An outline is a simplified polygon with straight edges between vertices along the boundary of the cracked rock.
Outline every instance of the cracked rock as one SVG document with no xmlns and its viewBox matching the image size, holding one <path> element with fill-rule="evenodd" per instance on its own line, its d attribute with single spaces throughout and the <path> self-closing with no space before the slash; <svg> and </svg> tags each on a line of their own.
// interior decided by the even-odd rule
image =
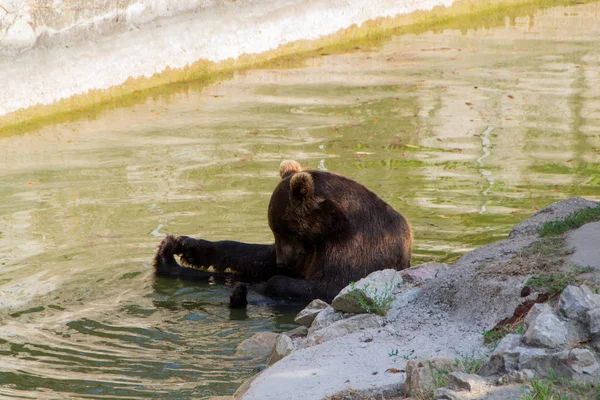
<svg viewBox="0 0 600 400">
<path fill-rule="evenodd" d="M 528 327 L 523 337 L 523 343 L 535 347 L 543 347 L 551 349 L 560 349 L 566 346 L 569 336 L 567 324 L 559 319 L 548 305 L 545 304 L 541 307 L 534 307 L 530 312 L 526 318 L 526 322 Z"/>
<path fill-rule="evenodd" d="M 558 303 L 558 309 L 561 314 L 569 318 L 577 321 L 581 323 L 587 323 L 587 312 L 600 307 L 600 295 L 594 294 L 585 284 L 580 286 L 569 286 L 563 290 Z"/>
</svg>

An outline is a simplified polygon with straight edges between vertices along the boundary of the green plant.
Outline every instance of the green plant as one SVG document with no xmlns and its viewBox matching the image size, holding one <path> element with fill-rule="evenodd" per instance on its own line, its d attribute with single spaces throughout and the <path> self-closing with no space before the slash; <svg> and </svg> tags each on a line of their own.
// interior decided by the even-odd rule
<svg viewBox="0 0 600 400">
<path fill-rule="evenodd" d="M 563 291 L 568 285 L 576 285 L 582 283 L 579 275 L 593 271 L 593 268 L 587 267 L 582 268 L 574 268 L 568 272 L 552 274 L 546 274 L 534 275 L 527 280 L 526 285 L 538 288 L 543 288 L 551 295 L 557 294 Z"/>
<path fill-rule="evenodd" d="M 593 398 L 600 399 L 600 385 L 586 384 L 577 382 L 572 379 L 568 379 L 563 377 L 556 377 L 554 371 L 550 370 L 548 379 L 540 379 L 529 382 L 530 391 L 521 397 L 522 400 L 568 400 L 591 399 Z"/>
<path fill-rule="evenodd" d="M 599 206 L 586 208 L 576 212 L 565 218 L 558 221 L 548 222 L 542 226 L 539 232 L 539 236 L 545 236 L 558 235 L 573 229 L 575 229 L 589 222 L 600 221 L 600 204 Z"/>
<path fill-rule="evenodd" d="M 451 371 L 446 368 L 435 367 L 432 363 L 429 363 L 429 367 L 432 375 L 434 388 L 435 389 L 447 386 L 448 384 L 448 376 Z"/>
<path fill-rule="evenodd" d="M 365 292 L 370 285 L 366 283 L 362 289 L 355 289 L 355 282 L 351 282 L 349 295 L 353 302 L 359 305 L 365 312 L 377 314 L 384 316 L 389 310 L 393 301 L 393 289 L 392 285 L 388 285 L 380 293 L 377 288 L 373 291 L 371 295 L 367 296 Z"/>
<path fill-rule="evenodd" d="M 470 374 L 476 374 L 481 368 L 487 359 L 488 354 L 476 355 L 474 351 L 472 354 L 460 354 L 460 358 L 455 358 L 455 362 L 459 369 L 464 372 Z"/>
<path fill-rule="evenodd" d="M 506 335 L 511 333 L 522 334 L 525 332 L 525 325 L 522 321 L 512 325 L 506 325 L 498 329 L 498 327 L 488 331 L 483 331 L 482 334 L 484 338 L 484 343 L 486 343 L 491 351 L 492 351 L 496 348 L 498 344 Z"/>
</svg>

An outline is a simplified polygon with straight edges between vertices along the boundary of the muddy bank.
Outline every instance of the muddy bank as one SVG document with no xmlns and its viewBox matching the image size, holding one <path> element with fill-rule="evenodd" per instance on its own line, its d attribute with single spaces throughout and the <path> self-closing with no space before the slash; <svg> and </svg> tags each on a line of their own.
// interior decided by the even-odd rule
<svg viewBox="0 0 600 400">
<path fill-rule="evenodd" d="M 594 287 L 599 283 L 600 265 L 597 260 L 589 265 L 576 264 L 583 254 L 598 253 L 594 245 L 590 246 L 590 235 L 597 239 L 600 235 L 600 223 L 590 223 L 569 234 L 558 235 L 549 239 L 540 237 L 537 232 L 548 222 L 564 219 L 578 211 L 596 207 L 599 203 L 581 199 L 568 199 L 545 208 L 514 228 L 508 239 L 482 247 L 467 254 L 452 266 L 438 265 L 418 266 L 402 273 L 404 282 L 394 295 L 391 308 L 384 319 L 372 314 L 345 314 L 331 308 L 320 311 L 309 327 L 305 341 L 289 345 L 291 353 L 273 364 L 237 393 L 237 399 L 320 399 L 347 390 L 369 393 L 414 395 L 407 380 L 407 369 L 419 370 L 418 365 L 408 364 L 436 358 L 443 358 L 470 365 L 471 371 L 476 362 L 478 371 L 487 361 L 495 346 L 489 340 L 499 328 L 505 335 L 511 331 L 500 323 L 515 317 L 520 324 L 536 303 L 557 299 L 560 292 L 540 281 L 557 276 L 564 277 L 564 286 L 584 282 Z M 537 315 L 524 320 L 535 328 L 525 331 L 525 344 L 517 343 L 513 346 L 535 346 L 568 351 L 568 334 L 551 346 L 545 343 L 548 332 L 538 333 L 542 322 L 532 323 Z M 546 357 L 541 361 L 561 364 L 561 358 L 550 351 L 534 350 Z M 548 310 L 541 318 L 554 318 L 559 335 L 565 323 Z M 562 259 L 554 242 L 558 238 L 569 243 Z M 584 354 L 564 355 L 565 360 L 581 356 L 586 363 L 591 350 Z M 535 372 L 539 365 L 522 362 Z M 503 373 L 521 371 L 517 367 Z M 281 351 L 278 341 L 274 352 Z M 510 329 L 518 330 L 516 322 Z M 584 337 L 584 332 L 572 335 Z M 569 310 L 576 306 L 563 306 Z M 587 232 L 583 239 L 580 232 Z M 442 397 L 449 394 L 440 392 Z"/>
</svg>

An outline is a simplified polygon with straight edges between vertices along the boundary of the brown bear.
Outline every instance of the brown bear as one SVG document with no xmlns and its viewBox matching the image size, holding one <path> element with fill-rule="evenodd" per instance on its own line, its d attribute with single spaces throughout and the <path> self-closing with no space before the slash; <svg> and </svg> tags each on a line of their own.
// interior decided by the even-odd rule
<svg viewBox="0 0 600 400">
<path fill-rule="evenodd" d="M 268 296 L 310 300 L 317 298 L 329 301 L 345 286 L 366 276 L 371 272 L 388 268 L 403 269 L 410 267 L 412 235 L 410 226 L 406 219 L 376 195 L 361 184 L 340 175 L 324 171 L 303 169 L 296 161 L 283 161 L 280 167 L 281 180 L 273 192 L 268 209 L 268 221 L 275 238 L 274 245 L 250 244 L 232 241 L 222 241 L 214 242 L 182 236 L 178 237 L 168 236 L 161 243 L 154 260 L 155 275 L 193 279 L 206 278 L 214 273 L 186 267 L 213 267 L 218 275 L 230 267 L 237 279 L 249 281 L 264 281 L 256 288 Z M 175 254 L 180 255 L 183 266 L 179 265 L 174 258 Z"/>
</svg>

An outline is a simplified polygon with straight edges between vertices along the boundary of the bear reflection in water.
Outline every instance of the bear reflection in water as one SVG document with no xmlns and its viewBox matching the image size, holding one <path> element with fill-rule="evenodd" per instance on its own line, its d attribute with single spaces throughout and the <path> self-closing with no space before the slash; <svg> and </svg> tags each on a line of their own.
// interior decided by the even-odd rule
<svg viewBox="0 0 600 400">
<path fill-rule="evenodd" d="M 218 274 L 230 269 L 238 281 L 259 283 L 254 287 L 261 293 L 273 297 L 308 300 L 319 298 L 328 302 L 345 286 L 366 276 L 371 272 L 388 268 L 403 269 L 410 267 L 412 235 L 410 226 L 406 219 L 375 194 L 362 185 L 350 179 L 330 172 L 303 169 L 297 162 L 288 160 L 281 163 L 280 170 L 281 180 L 273 192 L 268 209 L 268 221 L 276 242 L 271 245 L 242 243 L 234 241 L 210 241 L 182 236 L 167 236 L 159 246 L 154 262 L 155 275 L 188 279 L 206 279 L 213 273 L 188 267 L 212 267 Z M 237 288 L 232 295 L 232 303 L 244 307 L 246 290 Z M 174 255 L 180 255 L 181 265 L 175 260 Z"/>
</svg>

